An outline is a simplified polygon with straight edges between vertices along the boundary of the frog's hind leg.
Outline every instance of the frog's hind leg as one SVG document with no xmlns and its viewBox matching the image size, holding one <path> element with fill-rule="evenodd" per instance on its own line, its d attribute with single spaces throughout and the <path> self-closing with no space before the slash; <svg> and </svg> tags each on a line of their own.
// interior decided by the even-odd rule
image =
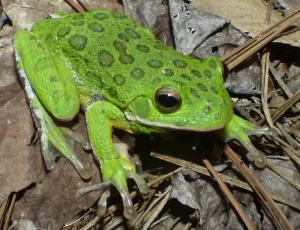
<svg viewBox="0 0 300 230">
<path fill-rule="evenodd" d="M 254 161 L 255 165 L 260 168 L 261 168 L 265 167 L 267 163 L 267 159 L 265 158 L 264 154 L 254 147 L 249 138 L 249 135 L 270 135 L 270 130 L 267 128 L 260 128 L 262 129 L 257 128 L 252 124 L 245 120 L 235 115 L 233 115 L 233 117 L 229 124 L 226 125 L 223 129 L 216 131 L 217 135 L 221 137 L 224 141 L 228 141 L 232 139 L 236 139 L 250 152 L 247 154 L 247 158 L 251 161 Z"/>
<path fill-rule="evenodd" d="M 24 78 L 26 93 L 36 118 L 36 123 L 42 133 L 41 138 L 44 154 L 51 154 L 48 143 L 49 142 L 63 155 L 68 158 L 80 175 L 84 178 L 90 178 L 90 173 L 88 168 L 84 165 L 68 143 L 60 128 L 56 126 L 48 112 L 49 112 L 56 118 L 60 120 L 70 120 L 79 112 L 79 101 L 76 86 L 73 78 L 70 72 L 58 57 L 52 55 L 49 49 L 44 43 L 29 32 L 24 30 L 16 33 L 15 38 L 16 54 L 20 75 Z M 55 156 L 50 157 L 44 157 L 48 169 L 53 167 Z"/>
<path fill-rule="evenodd" d="M 70 145 L 64 135 L 61 128 L 57 127 L 55 123 L 39 101 L 37 97 L 36 97 L 31 101 L 31 105 L 34 113 L 38 120 L 38 126 L 41 133 L 42 133 L 41 138 L 43 149 L 45 161 L 48 169 L 53 168 L 54 161 L 57 156 L 45 156 L 45 155 L 51 154 L 51 150 L 49 148 L 49 142 L 65 157 L 71 162 L 73 166 L 82 178 L 87 179 L 91 178 L 91 173 L 89 169 L 81 160 Z"/>
</svg>

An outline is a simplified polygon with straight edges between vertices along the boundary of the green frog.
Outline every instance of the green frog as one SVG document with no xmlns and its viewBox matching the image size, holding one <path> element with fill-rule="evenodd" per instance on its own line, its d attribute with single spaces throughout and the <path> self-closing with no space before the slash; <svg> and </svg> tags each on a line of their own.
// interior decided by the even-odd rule
<svg viewBox="0 0 300 230">
<path fill-rule="evenodd" d="M 28 99 L 35 114 L 39 119 L 44 133 L 41 138 L 43 142 L 49 142 L 64 156 L 68 158 L 83 179 L 91 177 L 87 168 L 76 155 L 65 136 L 74 136 L 63 127 L 57 125 L 56 121 L 71 121 L 81 109 L 85 112 L 89 140 L 96 158 L 100 161 L 103 183 L 115 185 L 121 195 L 124 207 L 124 215 L 131 219 L 135 214 L 127 186 L 127 178 L 135 179 L 141 193 L 148 193 L 148 188 L 144 180 L 136 172 L 135 166 L 124 151 L 116 151 L 112 138 L 113 128 L 125 130 L 131 133 L 142 133 L 147 134 L 162 133 L 176 130 L 200 132 L 215 131 L 225 142 L 233 138 L 239 140 L 249 151 L 248 158 L 261 168 L 266 164 L 266 159 L 252 144 L 248 137 L 248 133 L 262 133 L 256 127 L 234 114 L 230 96 L 223 85 L 223 63 L 215 57 L 210 57 L 200 60 L 186 56 L 157 41 L 150 30 L 136 24 L 125 15 L 107 10 L 96 10 L 85 13 L 63 14 L 58 18 L 43 20 L 33 25 L 31 31 L 25 30 L 18 31 L 14 38 L 17 62 L 20 75 L 24 80 Z M 107 188 L 99 201 L 100 209 L 105 210 L 106 200 L 109 195 Z"/>
</svg>

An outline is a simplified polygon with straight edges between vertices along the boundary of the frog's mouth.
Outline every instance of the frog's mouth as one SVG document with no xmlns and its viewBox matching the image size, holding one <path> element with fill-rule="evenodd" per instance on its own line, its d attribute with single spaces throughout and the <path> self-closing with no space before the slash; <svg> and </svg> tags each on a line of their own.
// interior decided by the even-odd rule
<svg viewBox="0 0 300 230">
<path fill-rule="evenodd" d="M 180 130 L 187 131 L 204 132 L 208 132 L 218 130 L 224 128 L 227 124 L 217 126 L 200 128 L 191 127 L 183 125 L 184 126 L 178 126 L 173 124 L 165 123 L 144 119 L 135 115 L 133 115 L 127 112 L 123 113 L 125 114 L 126 119 L 133 122 L 137 122 L 150 127 L 157 127 L 166 130 Z"/>
</svg>

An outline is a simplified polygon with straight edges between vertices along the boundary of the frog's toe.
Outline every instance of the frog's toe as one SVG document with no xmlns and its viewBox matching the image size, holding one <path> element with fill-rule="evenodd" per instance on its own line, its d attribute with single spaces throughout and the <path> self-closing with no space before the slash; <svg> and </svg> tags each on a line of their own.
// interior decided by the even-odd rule
<svg viewBox="0 0 300 230">
<path fill-rule="evenodd" d="M 79 174 L 83 179 L 87 180 L 91 178 L 92 176 L 91 170 L 88 168 L 84 166 L 80 165 L 75 167 L 77 168 L 76 169 Z"/>
<path fill-rule="evenodd" d="M 145 194 L 149 193 L 149 187 L 145 181 L 142 177 L 143 176 L 141 176 L 136 173 L 128 173 L 128 177 L 133 179 L 136 183 L 140 192 L 144 194 Z"/>
<path fill-rule="evenodd" d="M 97 207 L 97 216 L 101 217 L 105 215 L 107 208 L 107 200 L 110 196 L 110 190 L 108 189 L 106 189 L 101 196 L 98 202 Z"/>
<path fill-rule="evenodd" d="M 134 209 L 133 204 L 127 189 L 126 191 L 120 188 L 116 182 L 117 181 L 111 181 L 113 182 L 108 182 L 85 188 L 78 191 L 78 194 L 81 195 L 87 192 L 89 192 L 98 189 L 105 189 L 98 202 L 97 207 L 97 216 L 101 216 L 100 217 L 105 215 L 107 211 L 107 200 L 109 199 L 110 195 L 110 190 L 107 185 L 111 185 L 114 184 L 120 194 L 122 200 L 123 206 L 124 212 L 123 210 L 123 215 L 128 219 L 132 219 L 136 217 L 137 215 L 135 208 Z"/>
<path fill-rule="evenodd" d="M 137 217 L 137 213 L 134 207 L 131 199 L 128 192 L 122 190 L 122 191 L 118 189 L 122 199 L 123 205 L 123 215 L 128 219 L 135 219 L 133 218 Z"/>
<path fill-rule="evenodd" d="M 253 150 L 246 155 L 247 159 L 250 161 L 254 162 L 255 166 L 258 168 L 262 168 L 266 167 L 267 163 L 267 160 L 265 155 L 258 150 L 256 149 L 254 150 Z"/>
<path fill-rule="evenodd" d="M 121 196 L 123 204 L 124 209 L 124 213 L 123 213 L 126 218 L 131 219 L 135 217 L 136 213 L 129 195 L 127 184 L 127 178 L 133 178 L 136 182 L 140 191 L 145 194 L 148 190 L 148 187 L 146 183 L 140 175 L 136 174 L 134 165 L 129 161 L 125 158 L 119 157 L 120 158 L 102 161 L 101 164 L 103 180 L 106 183 L 110 183 L 114 185 L 117 189 Z M 108 195 L 107 190 L 102 196 L 100 200 L 100 210 L 104 210 L 106 205 L 105 201 L 108 197 L 109 193 Z"/>
<path fill-rule="evenodd" d="M 276 129 L 267 127 L 263 127 L 265 128 L 257 128 L 253 129 L 245 128 L 245 132 L 250 136 L 262 136 L 262 135 L 275 137 L 278 136 Z"/>
<path fill-rule="evenodd" d="M 127 188 L 127 184 L 126 183 L 126 188 L 124 188 L 124 184 L 123 179 L 126 180 L 126 178 L 119 178 L 118 180 L 116 179 L 112 179 L 109 181 L 113 184 L 120 194 L 122 200 L 123 206 L 123 215 L 128 219 L 134 219 L 137 215 L 136 211 L 134 207 Z M 102 216 L 103 215 L 106 213 L 107 201 L 110 195 L 110 192 L 108 188 L 102 195 L 98 203 L 98 212 L 97 210 L 98 215 Z"/>
</svg>

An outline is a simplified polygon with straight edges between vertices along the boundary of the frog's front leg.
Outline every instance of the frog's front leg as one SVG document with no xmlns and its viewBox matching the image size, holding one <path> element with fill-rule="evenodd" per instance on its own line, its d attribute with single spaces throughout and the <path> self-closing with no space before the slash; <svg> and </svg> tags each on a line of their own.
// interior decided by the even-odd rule
<svg viewBox="0 0 300 230">
<path fill-rule="evenodd" d="M 223 129 L 216 131 L 217 135 L 221 137 L 224 141 L 228 141 L 232 139 L 236 139 L 250 152 L 247 154 L 247 158 L 251 161 L 254 161 L 255 165 L 260 168 L 266 167 L 267 161 L 263 153 L 262 153 L 254 147 L 250 140 L 248 136 L 251 135 L 270 135 L 270 132 L 268 128 L 265 128 L 259 129 L 247 121 L 235 115 L 234 114 L 232 119 Z"/>
<path fill-rule="evenodd" d="M 104 183 L 111 183 L 119 190 L 124 206 L 124 216 L 129 219 L 132 219 L 135 215 L 135 211 L 130 198 L 129 195 L 126 178 L 133 178 L 136 182 L 141 192 L 146 194 L 148 191 L 148 187 L 144 180 L 135 172 L 135 165 L 132 164 L 125 153 L 117 153 L 115 150 L 112 138 L 112 131 L 113 127 L 125 130 L 130 130 L 129 124 L 126 120 L 122 111 L 114 105 L 108 102 L 97 102 L 87 108 L 86 117 L 90 142 L 94 153 L 99 160 L 101 164 L 102 175 Z M 105 210 L 106 200 L 110 192 L 105 192 L 100 200 L 100 209 Z"/>
</svg>

